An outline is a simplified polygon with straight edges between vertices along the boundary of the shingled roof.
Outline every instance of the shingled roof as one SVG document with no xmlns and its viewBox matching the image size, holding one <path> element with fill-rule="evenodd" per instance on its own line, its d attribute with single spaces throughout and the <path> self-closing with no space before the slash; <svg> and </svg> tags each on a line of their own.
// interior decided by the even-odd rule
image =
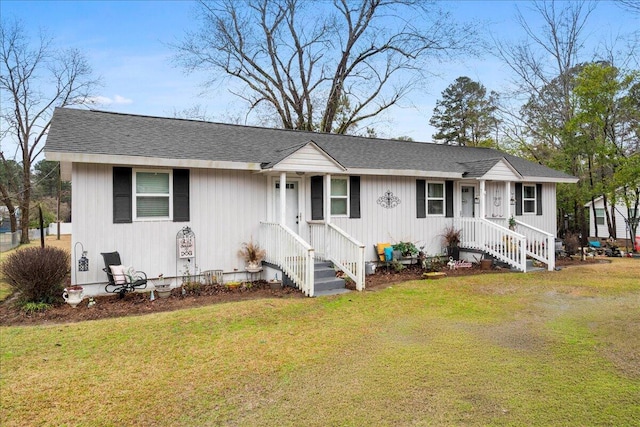
<svg viewBox="0 0 640 427">
<path fill-rule="evenodd" d="M 347 169 L 411 171 L 458 173 L 460 177 L 471 172 L 477 174 L 476 168 L 485 169 L 504 157 L 523 177 L 574 182 L 574 177 L 538 164 L 490 148 L 463 147 L 414 142 L 245 126 L 189 120 L 125 114 L 92 110 L 57 108 L 54 113 L 45 148 L 45 153 L 63 161 L 67 158 L 79 158 L 72 155 L 112 155 L 113 163 L 117 163 L 117 156 L 186 160 L 201 160 L 248 163 L 263 165 L 273 165 L 291 152 L 309 142 L 313 142 Z M 470 170 L 470 164 L 476 164 L 475 170 Z"/>
</svg>

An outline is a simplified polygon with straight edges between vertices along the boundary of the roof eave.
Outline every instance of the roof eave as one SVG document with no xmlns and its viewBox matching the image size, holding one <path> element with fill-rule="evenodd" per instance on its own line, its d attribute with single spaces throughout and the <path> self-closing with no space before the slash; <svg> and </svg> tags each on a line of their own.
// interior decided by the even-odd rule
<svg viewBox="0 0 640 427">
<path fill-rule="evenodd" d="M 210 160 L 190 159 L 176 159 L 152 157 L 131 156 L 104 154 L 95 154 L 75 153 L 51 151 L 45 151 L 45 157 L 49 160 L 72 163 L 116 164 L 121 165 L 159 167 L 197 168 L 212 169 L 222 169 L 243 170 L 258 171 L 262 170 L 260 162 L 242 162 Z"/>
<path fill-rule="evenodd" d="M 522 179 L 523 182 L 528 182 L 551 183 L 568 183 L 573 184 L 578 183 L 579 179 L 575 177 L 551 177 L 529 176 L 523 176 Z"/>
</svg>

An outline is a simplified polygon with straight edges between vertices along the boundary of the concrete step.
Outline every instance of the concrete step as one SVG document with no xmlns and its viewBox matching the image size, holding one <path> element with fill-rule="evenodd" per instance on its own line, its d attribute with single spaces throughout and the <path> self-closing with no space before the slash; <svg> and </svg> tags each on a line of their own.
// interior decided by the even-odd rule
<svg viewBox="0 0 640 427">
<path fill-rule="evenodd" d="M 345 288 L 341 289 L 334 289 L 323 291 L 319 291 L 315 292 L 314 297 L 318 297 L 335 295 L 347 293 L 351 292 L 349 289 Z"/>
<path fill-rule="evenodd" d="M 333 266 L 327 265 L 320 265 L 316 264 L 314 267 L 314 280 L 318 280 L 326 278 L 334 278 L 336 274 L 335 270 Z"/>
<path fill-rule="evenodd" d="M 337 277 L 332 262 L 316 262 L 314 265 L 314 295 L 330 295 L 349 291 L 345 286 L 345 280 Z M 284 286 L 296 287 L 296 286 L 289 277 L 281 272 Z M 275 265 L 270 265 L 274 268 L 280 269 Z"/>
<path fill-rule="evenodd" d="M 322 291 L 337 289 L 345 289 L 345 283 L 344 279 L 338 278 L 334 276 L 333 278 L 325 278 L 318 280 L 314 281 L 315 292 Z"/>
</svg>

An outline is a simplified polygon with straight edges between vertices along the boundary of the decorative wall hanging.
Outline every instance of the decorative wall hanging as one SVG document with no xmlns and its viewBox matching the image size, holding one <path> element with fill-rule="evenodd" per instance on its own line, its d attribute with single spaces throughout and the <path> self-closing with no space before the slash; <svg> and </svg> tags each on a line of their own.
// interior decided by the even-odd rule
<svg viewBox="0 0 640 427">
<path fill-rule="evenodd" d="M 394 196 L 392 192 L 388 190 L 384 193 L 385 194 L 377 199 L 377 203 L 384 208 L 389 209 L 396 207 L 397 205 L 401 203 L 401 201 L 398 197 Z"/>
<path fill-rule="evenodd" d="M 498 207 L 501 206 L 501 201 L 502 199 L 500 190 L 496 188 L 494 191 L 494 199 L 493 197 L 494 206 Z"/>
</svg>

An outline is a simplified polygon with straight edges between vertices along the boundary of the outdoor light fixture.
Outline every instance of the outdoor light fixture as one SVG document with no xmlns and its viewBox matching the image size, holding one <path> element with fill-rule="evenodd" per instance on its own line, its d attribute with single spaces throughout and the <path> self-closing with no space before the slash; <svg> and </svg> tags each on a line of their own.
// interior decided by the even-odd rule
<svg viewBox="0 0 640 427">
<path fill-rule="evenodd" d="M 74 253 L 76 258 L 77 264 L 77 271 L 84 272 L 90 271 L 89 270 L 89 260 L 87 257 L 88 252 L 84 250 L 83 244 L 80 242 L 76 242 L 75 246 L 74 247 Z M 80 245 L 81 249 L 82 249 L 81 256 L 79 260 L 77 258 L 77 246 Z"/>
<path fill-rule="evenodd" d="M 516 200 L 514 196 L 514 195 L 513 191 L 511 194 L 510 203 L 511 205 L 515 205 L 516 204 Z"/>
<path fill-rule="evenodd" d="M 479 196 L 475 196 L 474 199 L 474 204 L 479 204 L 480 202 L 480 198 Z"/>
</svg>

